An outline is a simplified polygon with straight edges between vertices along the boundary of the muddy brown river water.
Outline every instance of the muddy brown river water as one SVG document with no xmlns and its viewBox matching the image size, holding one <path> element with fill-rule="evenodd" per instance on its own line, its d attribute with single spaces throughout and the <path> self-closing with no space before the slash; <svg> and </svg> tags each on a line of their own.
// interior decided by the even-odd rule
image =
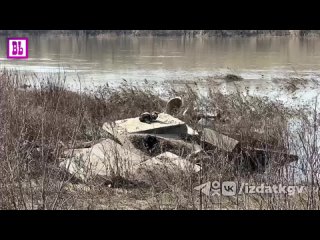
<svg viewBox="0 0 320 240">
<path fill-rule="evenodd" d="M 308 101 L 315 97 L 318 93 L 316 85 L 297 90 L 294 94 L 287 97 L 288 93 L 274 79 L 284 79 L 292 77 L 297 77 L 320 82 L 320 38 L 297 38 L 291 37 L 207 38 L 155 37 L 87 37 L 67 36 L 43 35 L 39 36 L 29 36 L 29 60 L 6 60 L 6 37 L 0 37 L 0 68 L 14 69 L 28 73 L 36 73 L 40 79 L 42 75 L 55 74 L 62 74 L 66 76 L 67 85 L 75 89 L 79 88 L 79 78 L 81 82 L 81 87 L 91 89 L 107 83 L 111 86 L 117 86 L 125 80 L 136 85 L 144 85 L 146 78 L 149 83 L 160 85 L 167 83 L 179 85 L 186 82 L 199 82 L 201 87 L 201 81 L 209 77 L 215 78 L 228 73 L 238 74 L 245 79 L 239 86 L 244 89 L 249 89 L 249 94 L 257 94 L 279 99 L 292 104 L 298 100 Z M 218 86 L 223 92 L 233 91 L 234 83 L 223 83 Z M 207 84 L 201 89 L 205 91 Z"/>
<path fill-rule="evenodd" d="M 140 82 L 146 80 L 159 82 L 166 81 L 193 80 L 200 77 L 213 76 L 232 72 L 248 79 L 263 80 L 274 78 L 281 78 L 298 74 L 306 78 L 320 78 L 320 38 L 293 38 L 283 37 L 261 38 L 208 38 L 204 39 L 198 38 L 191 39 L 187 38 L 155 37 L 87 37 L 42 35 L 29 37 L 29 60 L 6 60 L 6 37 L 0 37 L 0 67 L 15 68 L 23 71 L 41 73 L 48 73 L 67 72 L 71 82 L 75 73 L 79 74 L 82 80 L 89 86 L 106 83 L 115 84 L 121 82 L 123 78 L 127 80 Z"/>
</svg>

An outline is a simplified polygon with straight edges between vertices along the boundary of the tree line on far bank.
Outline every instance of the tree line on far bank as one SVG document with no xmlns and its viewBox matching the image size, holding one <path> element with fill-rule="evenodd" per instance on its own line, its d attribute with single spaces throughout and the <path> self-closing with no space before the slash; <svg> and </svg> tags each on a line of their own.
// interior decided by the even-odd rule
<svg viewBox="0 0 320 240">
<path fill-rule="evenodd" d="M 0 35 L 6 35 L 8 36 L 18 34 L 36 35 L 41 34 L 63 34 L 67 35 L 72 34 L 81 36 L 88 35 L 92 36 L 97 35 L 117 35 L 140 36 L 176 36 L 195 37 L 199 37 L 203 36 L 208 37 L 226 37 L 241 36 L 245 37 L 250 36 L 320 36 L 320 30 L 0 30 Z"/>
</svg>

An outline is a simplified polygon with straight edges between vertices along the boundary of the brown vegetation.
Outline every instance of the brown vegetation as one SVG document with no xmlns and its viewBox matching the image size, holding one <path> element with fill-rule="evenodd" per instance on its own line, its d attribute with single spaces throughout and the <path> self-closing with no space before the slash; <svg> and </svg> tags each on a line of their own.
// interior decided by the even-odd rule
<svg viewBox="0 0 320 240">
<path fill-rule="evenodd" d="M 130 188 L 120 187 L 124 179 L 116 175 L 110 180 L 93 179 L 86 183 L 75 183 L 72 177 L 60 168 L 61 150 L 67 146 L 73 146 L 78 142 L 84 142 L 101 139 L 105 134 L 101 127 L 104 122 L 138 116 L 144 111 L 164 111 L 165 101 L 151 91 L 130 87 L 110 88 L 106 86 L 96 90 L 93 94 L 82 92 L 72 92 L 63 88 L 63 83 L 52 79 L 38 88 L 20 89 L 21 84 L 18 73 L 3 71 L 1 77 L 1 94 L 5 99 L 1 98 L 1 115 L 3 123 L 3 149 L 0 161 L 0 209 L 7 209 L 206 209 L 315 209 L 320 197 L 312 190 L 293 196 L 249 195 L 233 197 L 222 197 L 218 199 L 201 196 L 193 187 L 208 181 L 231 179 L 241 181 L 242 177 L 235 175 L 232 163 L 222 154 L 215 154 L 214 161 L 201 163 L 204 169 L 199 176 L 181 173 L 173 175 L 162 173 L 158 175 L 150 175 L 144 186 L 140 180 L 130 179 Z M 185 106 L 190 104 L 207 113 L 217 108 L 221 109 L 224 120 L 216 122 L 215 129 L 242 142 L 244 146 L 262 148 L 271 147 L 277 150 L 286 150 L 288 146 L 287 120 L 292 116 L 304 118 L 304 129 L 300 134 L 307 157 L 306 162 L 311 166 L 311 187 L 318 187 L 316 166 L 318 162 L 318 149 L 314 140 L 318 129 L 317 119 L 308 123 L 302 113 L 285 108 L 282 104 L 257 97 L 243 96 L 240 92 L 226 96 L 212 89 L 207 99 L 200 99 L 192 89 L 187 86 L 183 93 Z M 287 183 L 291 181 L 290 168 L 271 168 L 263 177 L 268 183 Z M 175 115 L 197 129 L 196 120 L 182 115 L 183 109 Z M 259 183 L 261 175 L 257 174 L 245 178 L 246 182 Z"/>
</svg>

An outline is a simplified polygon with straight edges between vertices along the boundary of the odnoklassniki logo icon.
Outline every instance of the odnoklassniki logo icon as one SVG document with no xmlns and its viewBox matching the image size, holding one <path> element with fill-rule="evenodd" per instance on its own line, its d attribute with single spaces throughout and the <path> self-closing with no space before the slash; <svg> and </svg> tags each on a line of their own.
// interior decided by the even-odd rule
<svg viewBox="0 0 320 240">
<path fill-rule="evenodd" d="M 27 59 L 28 57 L 28 38 L 8 38 L 7 41 L 7 58 L 14 59 Z"/>
</svg>

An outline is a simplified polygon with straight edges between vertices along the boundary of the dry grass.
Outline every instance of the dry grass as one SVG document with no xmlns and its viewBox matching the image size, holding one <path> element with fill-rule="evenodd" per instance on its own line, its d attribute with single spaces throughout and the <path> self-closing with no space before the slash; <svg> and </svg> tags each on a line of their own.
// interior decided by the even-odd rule
<svg viewBox="0 0 320 240">
<path fill-rule="evenodd" d="M 306 84 L 308 84 L 308 80 L 301 78 L 291 78 L 287 81 L 286 81 L 285 85 L 285 89 L 290 92 L 292 93 L 296 91 L 301 88 L 305 87 Z"/>
<path fill-rule="evenodd" d="M 58 167 L 62 149 L 67 146 L 73 146 L 78 142 L 84 142 L 101 139 L 105 135 L 101 128 L 104 122 L 136 116 L 145 111 L 162 111 L 165 107 L 165 101 L 151 91 L 126 86 L 116 89 L 102 87 L 92 94 L 81 92 L 72 92 L 64 89 L 64 80 L 49 79 L 46 83 L 35 89 L 20 89 L 23 81 L 18 73 L 5 71 L 1 74 L 1 112 L 3 148 L 0 165 L 0 209 L 7 209 L 316 209 L 320 199 L 316 192 L 310 191 L 294 196 L 269 196 L 257 194 L 233 197 L 210 198 L 199 194 L 193 187 L 208 181 L 219 180 L 232 180 L 259 183 L 262 179 L 268 183 L 294 183 L 289 167 L 282 169 L 271 166 L 266 175 L 254 174 L 245 179 L 234 172 L 234 167 L 226 155 L 216 152 L 211 156 L 215 161 L 201 162 L 204 170 L 199 174 L 187 173 L 150 172 L 144 178 L 145 184 L 141 184 L 140 179 L 131 179 L 129 188 L 126 184 L 110 187 L 109 182 L 93 179 L 85 183 L 76 183 L 72 177 Z M 185 106 L 192 105 L 206 113 L 218 108 L 223 112 L 224 120 L 215 124 L 217 130 L 241 141 L 244 146 L 252 146 L 262 148 L 271 147 L 278 150 L 287 150 L 289 142 L 288 138 L 287 120 L 293 116 L 301 118 L 304 123 L 299 133 L 303 149 L 297 149 L 306 155 L 304 167 L 311 187 L 319 188 L 317 171 L 319 151 L 316 143 L 319 124 L 315 110 L 313 120 L 307 120 L 303 113 L 289 110 L 281 105 L 262 98 L 243 96 L 240 92 L 226 96 L 212 90 L 207 99 L 202 99 L 187 85 L 183 92 Z M 192 126 L 196 126 L 194 119 L 182 115 L 183 110 L 175 115 Z M 125 181 L 118 176 L 114 176 L 110 183 Z M 270 159 L 271 163 L 278 160 Z"/>
</svg>

